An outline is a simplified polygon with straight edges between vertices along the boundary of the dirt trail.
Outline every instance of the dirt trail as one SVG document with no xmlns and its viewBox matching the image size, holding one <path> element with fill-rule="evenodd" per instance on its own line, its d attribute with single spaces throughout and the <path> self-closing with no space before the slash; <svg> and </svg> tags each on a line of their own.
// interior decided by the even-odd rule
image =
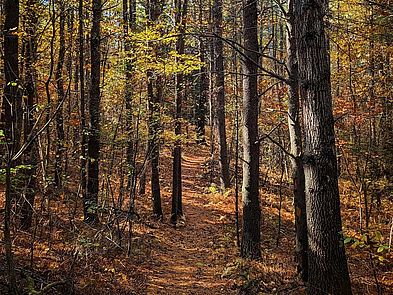
<svg viewBox="0 0 393 295">
<path fill-rule="evenodd" d="M 191 152 L 183 151 L 182 169 L 183 177 L 183 203 L 186 220 L 185 226 L 176 228 L 172 227 L 167 221 L 170 210 L 170 198 L 164 197 L 164 206 L 167 217 L 164 223 L 152 233 L 155 238 L 155 245 L 152 250 L 151 257 L 151 270 L 148 276 L 148 294 L 231 294 L 226 285 L 228 282 L 221 279 L 221 275 L 226 259 L 215 250 L 215 242 L 223 236 L 223 219 L 228 216 L 228 212 L 218 210 L 212 202 L 214 195 L 206 193 L 207 181 L 202 179 L 203 164 L 208 158 L 208 147 L 203 147 L 193 147 L 192 156 Z M 170 169 L 165 169 L 167 173 Z"/>
</svg>

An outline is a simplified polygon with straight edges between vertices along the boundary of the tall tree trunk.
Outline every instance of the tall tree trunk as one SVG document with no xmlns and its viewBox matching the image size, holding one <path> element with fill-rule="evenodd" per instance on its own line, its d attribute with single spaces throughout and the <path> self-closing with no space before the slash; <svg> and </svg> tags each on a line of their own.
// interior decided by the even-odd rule
<svg viewBox="0 0 393 295">
<path fill-rule="evenodd" d="M 32 8 L 37 4 L 36 0 L 29 0 L 27 3 L 24 28 L 26 31 L 26 35 L 23 41 L 23 44 L 25 56 L 24 62 L 25 72 L 25 106 L 26 108 L 24 120 L 24 138 L 25 144 L 33 135 L 33 127 L 35 122 L 34 117 L 34 113 L 36 101 L 36 88 L 33 63 L 35 62 L 37 45 L 36 38 L 36 29 L 38 20 L 35 10 Z M 30 143 L 26 149 L 24 157 L 24 164 L 28 167 L 24 173 L 25 179 L 24 202 L 21 211 L 21 225 L 23 229 L 28 229 L 32 223 L 33 212 L 36 190 L 36 180 L 37 152 L 37 148 L 35 140 Z"/>
<path fill-rule="evenodd" d="M 215 83 L 214 87 L 215 99 L 214 101 L 216 114 L 215 118 L 216 120 L 215 125 L 217 129 L 218 133 L 219 157 L 221 188 L 224 190 L 230 186 L 230 180 L 228 158 L 226 136 L 225 111 L 225 89 L 224 68 L 223 45 L 222 36 L 223 30 L 222 25 L 223 11 L 223 5 L 222 0 L 215 0 L 212 10 L 212 15 L 215 38 L 213 39 L 215 67 L 214 70 L 215 77 L 214 82 Z"/>
<path fill-rule="evenodd" d="M 126 121 L 127 143 L 126 155 L 127 165 L 127 191 L 129 192 L 130 206 L 130 211 L 134 211 L 134 201 L 135 197 L 134 188 L 136 176 L 135 153 L 134 129 L 133 114 L 133 66 L 134 60 L 130 60 L 132 45 L 129 39 L 129 31 L 135 29 L 135 19 L 134 0 L 129 1 L 127 0 L 123 0 L 123 23 L 124 45 L 127 58 L 125 64 L 125 75 L 126 81 L 124 97 L 126 109 Z"/>
<path fill-rule="evenodd" d="M 209 85 L 207 69 L 205 62 L 205 58 L 206 50 L 204 41 L 201 37 L 199 40 L 199 47 L 200 61 L 202 64 L 199 74 L 199 85 L 198 89 L 199 91 L 197 101 L 195 108 L 196 124 L 196 143 L 205 143 L 206 141 L 205 134 L 206 118 L 208 95 L 208 91 Z M 199 5 L 199 21 L 202 25 L 203 15 L 203 5 L 202 0 L 200 0 Z"/>
<path fill-rule="evenodd" d="M 148 97 L 149 119 L 149 131 L 148 150 L 151 169 L 151 189 L 153 209 L 153 214 L 159 219 L 161 219 L 163 215 L 161 203 L 161 198 L 159 176 L 159 156 L 160 134 L 160 104 L 162 93 L 162 86 L 160 82 L 161 80 L 158 73 L 154 73 L 151 69 L 147 73 L 147 89 Z M 150 1 L 149 12 L 149 19 L 153 25 L 156 23 L 162 11 L 162 3 L 156 0 Z M 155 48 L 153 54 L 157 54 L 157 48 Z"/>
<path fill-rule="evenodd" d="M 102 10 L 102 5 L 101 0 L 92 0 L 93 16 L 91 34 L 91 79 L 89 105 L 90 122 L 87 157 L 88 157 L 88 167 L 87 190 L 84 204 L 85 206 L 85 222 L 92 223 L 98 222 L 97 205 L 98 207 L 99 177 L 100 135 L 100 68 L 101 64 L 100 43 L 100 26 Z"/>
<path fill-rule="evenodd" d="M 5 18 L 3 27 L 4 45 L 4 83 L 4 96 L 2 108 L 2 113 L 1 124 L 5 127 L 3 127 L 5 138 L 7 143 L 13 143 L 9 147 L 13 149 L 7 152 L 13 154 L 18 148 L 20 140 L 20 131 L 19 127 L 20 107 L 19 77 L 18 56 L 19 52 L 18 47 L 19 7 L 19 1 L 10 0 L 6 0 L 4 4 L 4 16 Z"/>
<path fill-rule="evenodd" d="M 3 44 L 4 48 L 4 82 L 5 82 L 3 103 L 2 108 L 3 114 L 1 122 L 4 127 L 4 133 L 7 146 L 6 153 L 6 183 L 5 202 L 4 225 L 4 243 L 7 266 L 8 277 L 10 282 L 9 287 L 10 294 L 18 294 L 18 289 L 16 283 L 15 270 L 13 258 L 12 247 L 11 226 L 12 200 L 13 196 L 11 184 L 11 168 L 13 164 L 11 160 L 13 155 L 17 149 L 19 140 L 18 126 L 17 117 L 19 96 L 19 78 L 18 55 L 19 1 L 15 0 L 6 0 L 4 4 L 4 15 L 5 17 L 3 30 L 4 42 Z"/>
<path fill-rule="evenodd" d="M 65 56 L 66 49 L 65 38 L 65 4 L 63 0 L 61 0 L 59 4 L 60 13 L 59 22 L 60 20 L 59 31 L 59 52 L 55 75 L 56 82 L 57 88 L 57 104 L 56 125 L 57 139 L 56 146 L 55 165 L 55 169 L 54 182 L 56 189 L 60 189 L 62 186 L 63 162 L 64 145 L 65 135 L 64 131 L 63 114 L 63 102 L 65 98 L 64 84 L 63 77 L 63 68 Z"/>
<path fill-rule="evenodd" d="M 85 99 L 85 81 L 84 50 L 84 27 L 83 0 L 79 0 L 78 13 L 78 21 L 79 57 L 79 67 L 80 97 L 80 137 L 81 135 L 80 144 L 80 178 L 81 194 L 84 201 L 86 198 L 86 185 L 87 181 L 86 168 L 86 146 L 87 140 L 86 131 L 86 119 L 85 108 L 86 104 Z M 87 218 L 86 213 L 84 209 L 85 218 Z"/>
<path fill-rule="evenodd" d="M 307 222 L 309 247 L 308 251 L 309 269 L 309 294 L 351 294 L 351 288 L 343 241 L 338 184 L 337 163 L 335 145 L 334 120 L 333 116 L 330 75 L 329 44 L 325 32 L 324 17 L 329 5 L 326 1 L 316 0 L 312 6 L 306 0 L 295 0 L 294 15 L 297 20 L 296 25 L 299 35 L 298 42 L 299 83 L 303 106 L 303 121 L 305 133 L 304 155 L 303 157 L 305 178 Z"/>
<path fill-rule="evenodd" d="M 173 154 L 173 171 L 172 196 L 171 223 L 176 224 L 183 217 L 182 198 L 182 183 L 181 178 L 182 174 L 181 167 L 181 139 L 178 138 L 175 143 Z M 179 36 L 176 45 L 177 54 L 184 54 L 184 36 L 186 21 L 187 8 L 188 0 L 180 0 L 176 0 L 175 5 L 176 13 L 175 18 L 175 22 L 180 28 Z M 183 73 L 177 73 L 175 81 L 176 85 L 175 102 L 176 106 L 175 123 L 175 133 L 176 137 L 180 137 L 181 135 L 182 103 L 185 89 L 184 84 L 184 77 Z"/>
<path fill-rule="evenodd" d="M 290 82 L 289 86 L 288 109 L 288 124 L 290 139 L 290 144 L 291 154 L 295 157 L 291 159 L 292 170 L 293 192 L 295 212 L 295 230 L 296 236 L 295 261 L 297 265 L 297 270 L 302 280 L 306 283 L 308 276 L 308 262 L 307 251 L 308 247 L 306 206 L 305 195 L 305 181 L 302 157 L 302 135 L 300 121 L 299 79 L 296 43 L 298 36 L 294 22 L 298 20 L 294 17 L 293 10 L 294 1 L 290 0 L 287 18 L 287 25 L 288 29 L 287 40 L 287 66 L 289 70 L 289 78 Z"/>
<path fill-rule="evenodd" d="M 199 91 L 195 110 L 196 120 L 196 131 L 197 135 L 196 142 L 199 143 L 205 143 L 206 141 L 205 133 L 206 121 L 206 114 L 207 110 L 206 107 L 208 99 L 208 90 L 209 86 L 207 68 L 205 64 L 205 53 L 204 40 L 199 41 L 200 60 L 202 64 L 199 74 Z"/>
<path fill-rule="evenodd" d="M 257 1 L 253 0 L 245 0 L 243 4 L 243 33 L 245 56 L 243 63 L 243 184 L 242 188 L 243 208 L 243 226 L 241 250 L 241 256 L 253 259 L 260 258 L 261 254 L 260 247 L 260 223 L 261 215 L 259 195 L 259 151 L 258 128 L 258 105 L 259 99 L 257 91 L 258 42 L 257 35 Z"/>
</svg>

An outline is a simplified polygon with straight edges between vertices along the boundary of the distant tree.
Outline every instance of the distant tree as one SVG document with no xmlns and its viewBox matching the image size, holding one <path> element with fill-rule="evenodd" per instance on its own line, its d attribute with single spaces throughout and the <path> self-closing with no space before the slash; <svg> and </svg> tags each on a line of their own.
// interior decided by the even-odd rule
<svg viewBox="0 0 393 295">
<path fill-rule="evenodd" d="M 161 75 L 151 70 L 147 70 L 147 90 L 149 114 L 149 129 L 148 152 L 151 169 L 151 189 L 153 208 L 153 214 L 159 219 L 161 219 L 163 215 L 161 203 L 161 197 L 159 177 L 159 153 L 160 131 L 160 104 L 162 97 Z M 152 0 L 154 1 L 149 1 L 148 13 L 149 19 L 153 25 L 156 23 L 162 11 L 163 7 L 162 1 Z M 157 48 L 155 48 L 154 53 L 157 54 Z"/>
<path fill-rule="evenodd" d="M 55 164 L 55 168 L 54 183 L 57 189 L 61 188 L 62 184 L 63 164 L 64 145 L 65 137 L 64 125 L 63 112 L 63 104 L 65 97 L 64 83 L 63 74 L 63 69 L 65 57 L 66 50 L 65 35 L 65 25 L 66 17 L 65 4 L 63 0 L 59 1 L 59 44 L 59 50 L 57 63 L 55 75 L 57 90 L 57 106 L 58 108 L 56 116 L 56 130 L 57 134 L 56 147 Z"/>
<path fill-rule="evenodd" d="M 182 111 L 182 104 L 184 97 L 185 88 L 184 81 L 184 74 L 180 72 L 175 75 L 175 106 L 176 110 L 175 117 L 175 134 L 177 137 L 173 153 L 173 168 L 172 191 L 171 223 L 175 224 L 183 217 L 182 198 L 182 180 L 181 157 L 181 141 L 180 137 L 182 133 L 181 129 Z M 179 55 L 184 54 L 185 41 L 184 37 L 186 22 L 186 18 L 188 6 L 188 0 L 175 0 L 175 23 L 179 28 L 179 35 L 176 44 L 176 50 Z"/>
<path fill-rule="evenodd" d="M 79 0 L 78 7 L 78 54 L 79 84 L 79 102 L 80 124 L 80 176 L 80 180 L 81 194 L 85 203 L 86 199 L 86 186 L 87 182 L 86 163 L 87 165 L 86 156 L 87 133 L 86 126 L 86 115 L 85 84 L 85 76 L 84 47 L 85 43 L 84 39 L 84 9 L 83 0 Z M 84 204 L 84 215 L 86 219 L 87 210 Z"/>
<path fill-rule="evenodd" d="M 206 65 L 206 47 L 204 38 L 199 38 L 199 47 L 200 61 L 202 65 L 199 71 L 198 86 L 198 95 L 195 108 L 196 130 L 196 143 L 206 143 L 205 132 L 206 123 L 207 105 L 208 100 L 209 80 L 208 69 Z M 198 18 L 201 25 L 204 17 L 203 10 L 203 5 L 202 0 L 200 0 L 199 7 L 199 13 Z"/>
<path fill-rule="evenodd" d="M 230 180 L 227 145 L 225 114 L 225 80 L 223 48 L 223 43 L 222 39 L 223 31 L 223 25 L 222 21 L 223 17 L 223 4 L 222 0 L 215 0 L 213 4 L 212 11 L 213 28 L 215 36 L 213 40 L 213 48 L 214 54 L 213 58 L 214 64 L 214 101 L 215 121 L 214 125 L 218 135 L 219 157 L 221 188 L 224 190 L 230 186 Z"/>
</svg>

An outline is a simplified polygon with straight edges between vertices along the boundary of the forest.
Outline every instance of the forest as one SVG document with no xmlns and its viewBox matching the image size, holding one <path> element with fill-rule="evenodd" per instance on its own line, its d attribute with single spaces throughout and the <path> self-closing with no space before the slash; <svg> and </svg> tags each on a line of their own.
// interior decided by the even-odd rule
<svg viewBox="0 0 393 295">
<path fill-rule="evenodd" d="M 0 248 L 0 294 L 21 295 L 66 294 L 246 294 L 344 294 L 393 294 L 393 2 L 389 0 L 0 0 Z"/>
</svg>

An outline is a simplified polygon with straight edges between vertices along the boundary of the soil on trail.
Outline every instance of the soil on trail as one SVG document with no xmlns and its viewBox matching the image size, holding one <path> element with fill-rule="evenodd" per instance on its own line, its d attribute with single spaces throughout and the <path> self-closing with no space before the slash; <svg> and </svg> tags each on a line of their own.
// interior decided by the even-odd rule
<svg viewBox="0 0 393 295">
<path fill-rule="evenodd" d="M 158 228 L 153 231 L 154 241 L 150 258 L 150 271 L 147 277 L 147 294 L 232 294 L 227 281 L 221 278 L 223 268 L 230 257 L 223 257 L 215 248 L 218 242 L 225 234 L 225 225 L 230 218 L 230 212 L 217 208 L 216 196 L 208 191 L 208 182 L 204 174 L 204 166 L 208 159 L 207 146 L 193 146 L 192 156 L 187 150 L 183 151 L 182 164 L 183 202 L 183 208 L 185 215 L 185 224 L 175 227 L 169 224 L 170 206 L 170 194 L 164 194 L 163 203 L 166 218 L 162 224 L 157 224 Z M 164 173 L 170 173 L 171 169 L 162 169 Z M 163 167 L 168 167 L 165 162 Z"/>
</svg>

